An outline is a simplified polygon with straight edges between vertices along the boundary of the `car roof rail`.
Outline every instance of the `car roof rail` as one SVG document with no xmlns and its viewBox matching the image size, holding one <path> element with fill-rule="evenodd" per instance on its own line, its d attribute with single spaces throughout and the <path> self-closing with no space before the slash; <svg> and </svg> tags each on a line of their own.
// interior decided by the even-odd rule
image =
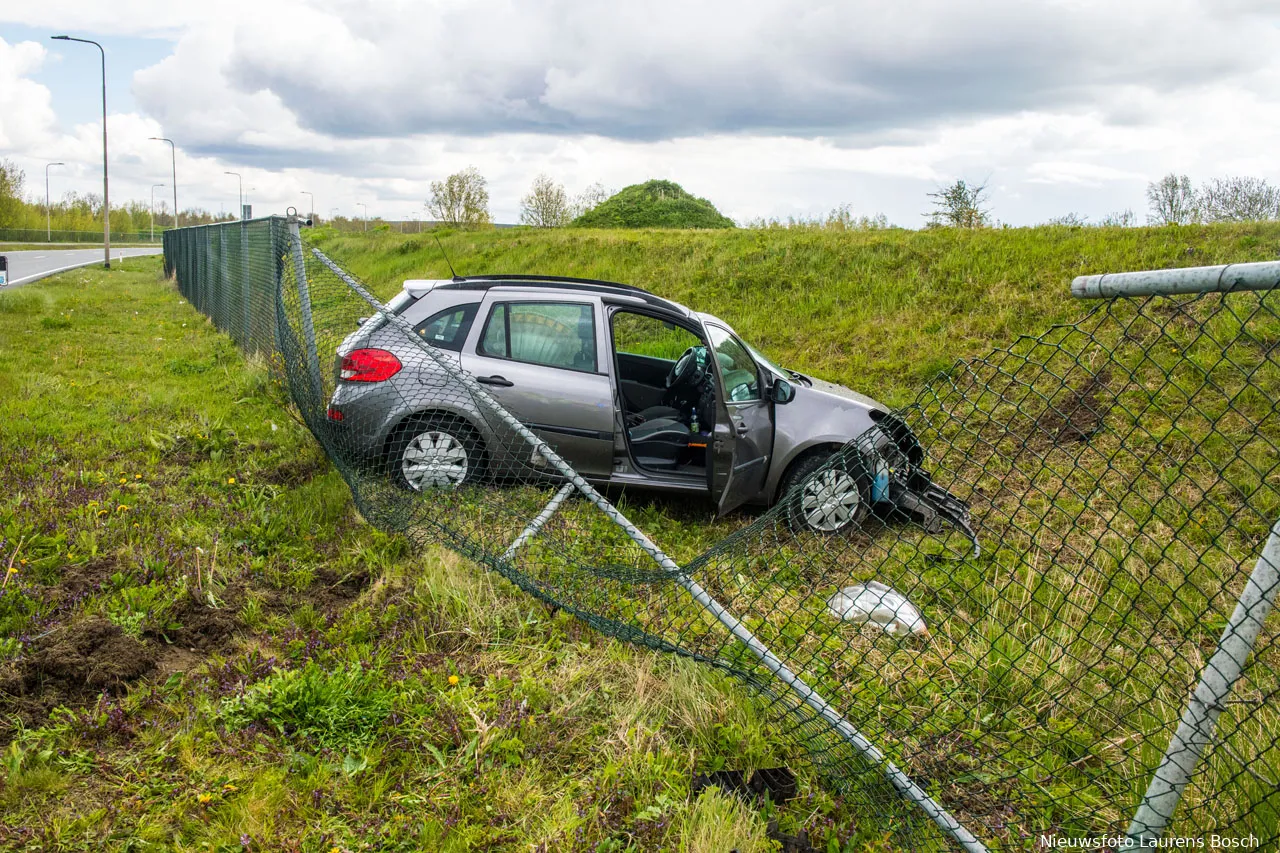
<svg viewBox="0 0 1280 853">
<path fill-rule="evenodd" d="M 662 298 L 640 287 L 602 280 L 556 276 L 524 274 L 493 274 L 461 277 L 440 283 L 437 287 L 452 289 L 486 289 L 498 287 L 557 288 L 637 297 L 648 304 L 661 307 L 683 316 L 690 316 L 692 312 L 681 304 Z"/>
</svg>

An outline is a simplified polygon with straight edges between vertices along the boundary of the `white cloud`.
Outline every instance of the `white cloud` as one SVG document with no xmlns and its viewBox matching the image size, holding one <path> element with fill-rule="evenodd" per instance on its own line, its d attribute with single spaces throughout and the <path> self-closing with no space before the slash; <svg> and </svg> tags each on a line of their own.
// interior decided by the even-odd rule
<svg viewBox="0 0 1280 853">
<path fill-rule="evenodd" d="M 30 41 L 11 45 L 0 37 L 0 150 L 21 150 L 29 147 L 48 135 L 56 121 L 48 90 L 27 78 L 39 69 L 45 57 L 44 47 Z"/>
<path fill-rule="evenodd" d="M 162 132 L 180 141 L 179 178 L 183 204 L 235 207 L 235 180 L 222 172 L 240 171 L 261 210 L 306 203 L 299 190 L 316 191 L 319 213 L 365 201 L 371 213 L 402 219 L 422 204 L 430 181 L 474 163 L 489 178 L 496 219 L 515 222 L 519 198 L 537 173 L 546 171 L 575 191 L 597 179 L 614 188 L 655 176 L 677 180 L 739 219 L 821 213 L 848 201 L 860 213 L 883 211 L 900 224 L 919 225 L 929 189 L 958 177 L 991 183 L 996 216 L 1008 222 L 1036 222 L 1072 210 L 1095 216 L 1128 206 L 1141 209 L 1145 182 L 1173 169 L 1200 179 L 1241 172 L 1280 180 L 1272 153 L 1280 143 L 1280 14 L 1262 0 L 1165 0 L 954 3 L 947 0 L 805 3 L 776 0 L 615 4 L 514 0 L 379 0 L 226 0 L 215 5 L 130 0 L 109 4 L 52 0 L 2 12 L 0 17 L 42 27 L 106 34 L 163 35 L 176 39 L 171 56 L 133 75 L 138 114 L 111 116 L 113 198 L 145 197 L 151 183 L 168 178 L 167 148 L 145 138 Z M 0 146 L 34 175 L 48 158 L 77 160 L 73 176 L 92 186 L 100 126 L 61 127 L 54 113 L 59 94 L 33 81 L 46 47 L 0 44 Z"/>
</svg>

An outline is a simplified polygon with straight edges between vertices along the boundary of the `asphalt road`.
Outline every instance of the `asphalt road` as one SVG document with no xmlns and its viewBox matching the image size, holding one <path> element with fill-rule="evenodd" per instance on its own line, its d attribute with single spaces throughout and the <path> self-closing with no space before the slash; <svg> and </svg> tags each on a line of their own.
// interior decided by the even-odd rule
<svg viewBox="0 0 1280 853">
<path fill-rule="evenodd" d="M 67 269 L 103 263 L 103 247 L 82 249 L 59 249 L 1 252 L 8 260 L 8 282 L 5 290 L 32 282 Z M 158 247 L 112 249 L 112 261 L 118 258 L 160 254 L 163 250 Z"/>
</svg>

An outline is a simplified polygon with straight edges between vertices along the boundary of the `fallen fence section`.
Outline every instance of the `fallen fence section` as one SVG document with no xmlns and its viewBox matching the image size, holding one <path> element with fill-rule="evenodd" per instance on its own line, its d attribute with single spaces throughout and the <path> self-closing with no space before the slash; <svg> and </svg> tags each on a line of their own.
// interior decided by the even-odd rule
<svg viewBox="0 0 1280 853">
<path fill-rule="evenodd" d="M 862 816 L 859 838 L 905 849 L 1022 849 L 1070 838 L 1127 838 L 1136 847 L 1163 835 L 1256 836 L 1264 847 L 1280 842 L 1280 730 L 1277 625 L 1268 611 L 1275 594 L 1275 543 L 1264 547 L 1280 509 L 1280 318 L 1273 290 L 1228 286 L 1200 295 L 1123 297 L 1098 302 L 1078 321 L 952 368 L 871 432 L 849 443 L 763 515 L 736 517 L 729 535 L 702 554 L 665 552 L 565 461 L 575 439 L 541 429 L 501 387 L 480 386 L 466 369 L 466 353 L 432 346 L 390 300 L 400 283 L 372 289 L 305 241 L 294 223 L 278 218 L 165 232 L 166 261 L 183 293 L 246 350 L 267 355 L 302 417 L 348 483 L 364 518 L 421 546 L 442 543 L 614 637 L 700 660 L 745 684 L 784 737 Z M 864 515 L 833 536 L 809 531 L 796 520 L 836 482 L 855 483 L 866 495 L 944 490 L 967 503 L 973 538 L 960 525 L 909 510 L 907 500 Z M 556 341 L 596 329 L 571 310 L 510 309 L 511 338 L 548 359 L 568 359 Z M 1219 271 L 1179 273 L 1181 288 L 1237 280 Z M 335 362 L 339 349 L 395 352 L 398 369 L 374 352 L 344 366 Z M 1112 293 L 1113 277 L 1081 292 Z M 472 338 L 487 318 L 472 316 Z M 358 382 L 362 369 L 384 378 Z"/>
</svg>

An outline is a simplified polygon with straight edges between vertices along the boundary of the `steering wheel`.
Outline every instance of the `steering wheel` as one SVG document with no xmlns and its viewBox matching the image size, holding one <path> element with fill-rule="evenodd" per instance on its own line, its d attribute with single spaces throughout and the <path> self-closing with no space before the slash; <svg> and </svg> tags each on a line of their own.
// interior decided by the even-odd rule
<svg viewBox="0 0 1280 853">
<path fill-rule="evenodd" d="M 706 349 L 701 346 L 694 346 L 688 348 L 672 367 L 665 379 L 665 387 L 671 392 L 694 389 L 700 386 L 707 374 Z"/>
</svg>

